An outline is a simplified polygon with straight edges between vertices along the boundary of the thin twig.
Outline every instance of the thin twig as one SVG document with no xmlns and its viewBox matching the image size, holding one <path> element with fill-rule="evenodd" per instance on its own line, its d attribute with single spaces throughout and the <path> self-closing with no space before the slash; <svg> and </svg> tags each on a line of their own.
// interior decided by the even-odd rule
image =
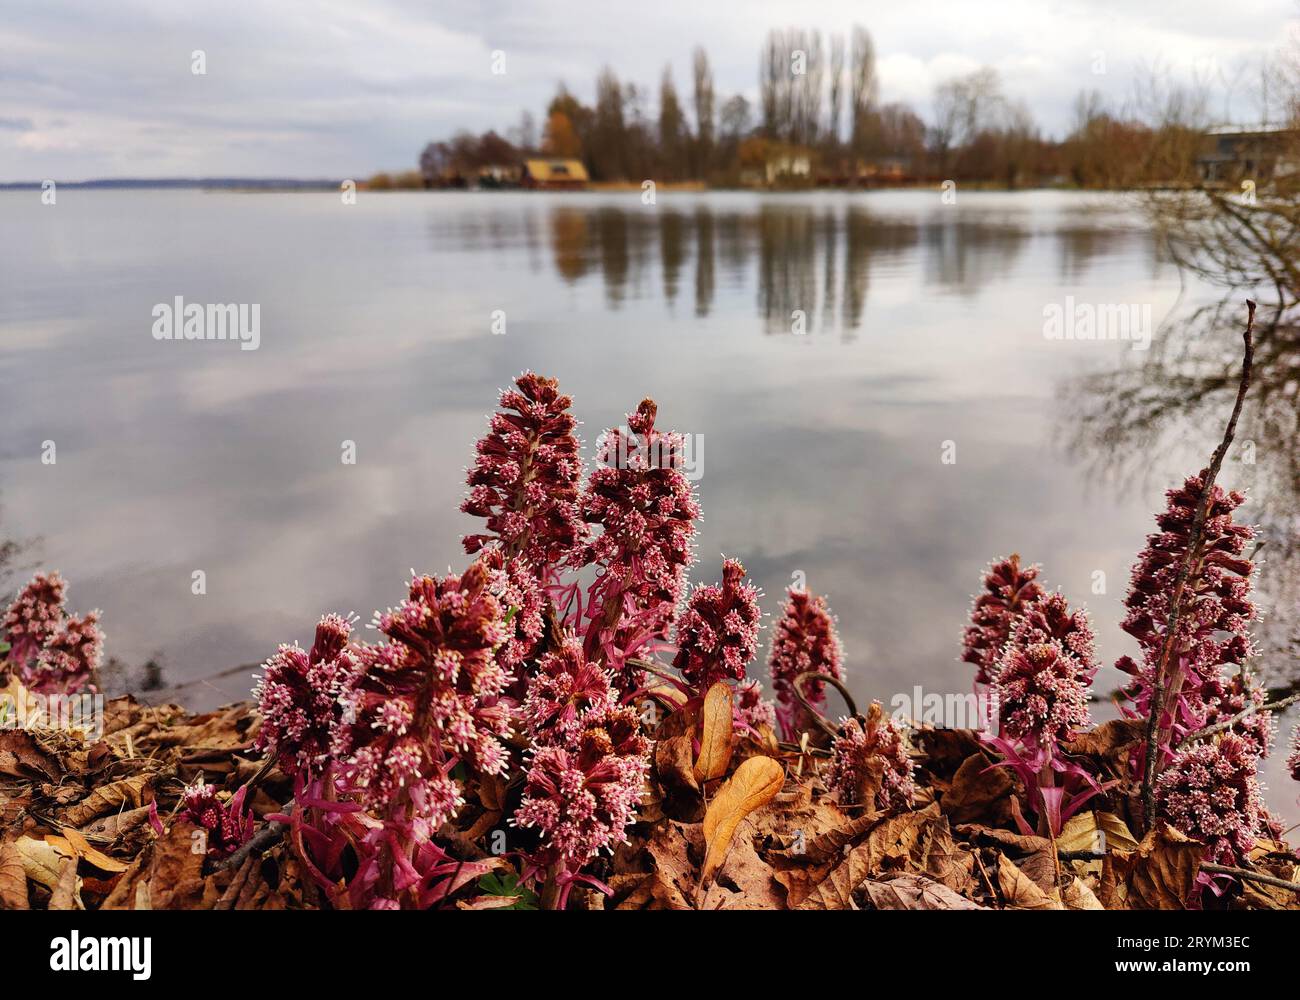
<svg viewBox="0 0 1300 1000">
<path fill-rule="evenodd" d="M 844 699 L 851 717 L 859 718 L 855 702 L 845 685 L 839 680 L 831 675 L 815 671 L 807 671 L 795 676 L 792 686 L 793 691 L 797 699 L 812 719 L 825 733 L 834 739 L 839 733 L 838 728 L 832 725 L 805 697 L 802 687 L 806 680 L 816 679 L 834 686 Z"/>
<path fill-rule="evenodd" d="M 1268 874 L 1247 869 L 1204 862 L 1199 865 L 1200 870 L 1214 874 L 1222 874 L 1257 882 L 1300 893 L 1300 883 L 1293 883 Z M 1089 861 L 1102 860 L 1107 856 L 1107 852 L 1084 850 L 1058 852 L 1060 859 L 1070 861 Z"/>
<path fill-rule="evenodd" d="M 1180 742 L 1179 746 L 1206 738 L 1231 728 L 1250 716 L 1260 712 L 1280 711 L 1300 700 L 1300 692 L 1274 702 L 1263 704 L 1252 705 L 1231 718 L 1204 728 L 1190 734 Z"/>
<path fill-rule="evenodd" d="M 1147 828 L 1151 826 L 1155 812 L 1154 780 L 1158 754 L 1157 737 L 1158 721 L 1163 713 L 1165 675 L 1173 652 L 1183 593 L 1191 571 L 1193 559 L 1201 543 L 1215 482 L 1228 448 L 1231 443 L 1249 386 L 1253 359 L 1253 331 L 1256 302 L 1247 298 L 1248 320 L 1243 334 L 1244 350 L 1241 374 L 1235 403 L 1221 442 L 1215 451 L 1202 483 L 1202 495 L 1189 533 L 1188 542 L 1176 576 L 1171 598 L 1169 618 L 1156 671 L 1152 701 L 1146 727 L 1146 755 L 1142 786 L 1143 820 Z"/>
<path fill-rule="evenodd" d="M 1300 883 L 1289 882 L 1277 877 L 1258 872 L 1240 868 L 1209 863 L 1201 863 L 1200 868 L 1204 871 L 1217 874 L 1223 874 L 1258 882 L 1300 893 Z"/>
<path fill-rule="evenodd" d="M 217 865 L 217 869 L 238 870 L 245 860 L 255 854 L 260 854 L 281 839 L 284 834 L 288 829 L 288 825 L 280 821 L 273 821 L 246 842 L 226 859 Z"/>
</svg>

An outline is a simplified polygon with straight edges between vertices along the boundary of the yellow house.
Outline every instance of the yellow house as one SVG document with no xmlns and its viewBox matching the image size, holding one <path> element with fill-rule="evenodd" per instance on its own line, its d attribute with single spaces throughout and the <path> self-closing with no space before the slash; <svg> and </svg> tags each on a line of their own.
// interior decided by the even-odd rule
<svg viewBox="0 0 1300 1000">
<path fill-rule="evenodd" d="M 589 177 L 585 167 L 580 160 L 559 158 L 529 158 L 524 161 L 523 177 L 522 182 L 524 187 L 549 190 L 580 189 L 586 187 Z"/>
</svg>

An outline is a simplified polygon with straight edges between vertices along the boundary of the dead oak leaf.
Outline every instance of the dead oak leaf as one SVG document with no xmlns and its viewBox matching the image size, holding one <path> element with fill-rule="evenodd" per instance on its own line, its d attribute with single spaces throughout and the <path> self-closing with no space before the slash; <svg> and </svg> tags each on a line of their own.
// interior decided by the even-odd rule
<svg viewBox="0 0 1300 1000">
<path fill-rule="evenodd" d="M 27 910 L 30 906 L 27 890 L 27 878 L 24 867 L 24 858 L 13 841 L 0 842 L 0 909 L 13 910 Z"/>
<path fill-rule="evenodd" d="M 887 881 L 868 880 L 864 884 L 865 892 L 873 907 L 879 910 L 981 910 L 986 908 L 962 896 L 947 886 L 921 875 L 905 874 Z"/>
<path fill-rule="evenodd" d="M 997 876 L 999 888 L 1009 909 L 1056 910 L 1063 909 L 1063 905 L 1056 896 L 1047 892 L 1004 855 L 999 854 Z"/>
</svg>

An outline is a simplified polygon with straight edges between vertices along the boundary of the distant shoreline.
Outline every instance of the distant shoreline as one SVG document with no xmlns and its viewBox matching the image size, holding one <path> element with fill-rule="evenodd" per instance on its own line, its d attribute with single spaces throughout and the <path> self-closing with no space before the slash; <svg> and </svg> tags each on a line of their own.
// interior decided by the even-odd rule
<svg viewBox="0 0 1300 1000">
<path fill-rule="evenodd" d="M 86 190 L 125 191 L 161 190 L 190 190 L 253 193 L 308 193 L 337 192 L 344 181 L 319 180 L 231 178 L 100 179 L 84 181 L 56 181 L 58 188 Z M 850 186 L 797 185 L 766 187 L 712 187 L 700 181 L 656 183 L 657 190 L 682 193 L 747 192 L 762 194 L 785 194 L 829 191 L 858 192 L 901 190 L 933 190 L 939 187 L 938 181 L 920 181 L 912 183 Z M 1049 190 L 1107 193 L 1148 190 L 1153 188 L 1090 188 L 1064 184 L 1047 184 L 1011 187 L 985 181 L 957 181 L 959 188 L 969 191 L 1022 192 Z M 483 189 L 455 188 L 391 188 L 371 189 L 361 180 L 356 189 L 372 194 L 415 193 L 433 194 L 474 192 L 486 194 L 527 190 L 523 188 Z M 639 192 L 643 185 L 633 182 L 596 182 L 581 189 L 562 191 L 529 190 L 530 194 Z M 41 191 L 44 181 L 0 182 L 0 191 Z"/>
</svg>

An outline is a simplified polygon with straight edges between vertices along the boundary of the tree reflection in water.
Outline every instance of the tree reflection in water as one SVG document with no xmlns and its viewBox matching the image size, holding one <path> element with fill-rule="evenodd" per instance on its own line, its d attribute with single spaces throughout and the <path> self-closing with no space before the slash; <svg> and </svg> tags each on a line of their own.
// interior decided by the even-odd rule
<svg viewBox="0 0 1300 1000">
<path fill-rule="evenodd" d="M 1254 378 L 1238 434 L 1225 468 L 1224 485 L 1246 491 L 1264 539 L 1258 585 L 1271 613 L 1256 628 L 1261 654 L 1257 665 L 1269 684 L 1299 679 L 1300 612 L 1300 200 L 1294 191 L 1275 190 L 1252 205 L 1224 191 L 1199 190 L 1148 195 L 1143 204 L 1158 237 L 1184 278 L 1184 294 L 1155 337 L 1142 363 L 1075 379 L 1069 387 L 1065 436 L 1073 453 L 1088 461 L 1099 476 L 1130 481 L 1170 475 L 1167 458 L 1203 463 L 1222 431 L 1237 385 L 1246 297 L 1258 300 Z"/>
</svg>

